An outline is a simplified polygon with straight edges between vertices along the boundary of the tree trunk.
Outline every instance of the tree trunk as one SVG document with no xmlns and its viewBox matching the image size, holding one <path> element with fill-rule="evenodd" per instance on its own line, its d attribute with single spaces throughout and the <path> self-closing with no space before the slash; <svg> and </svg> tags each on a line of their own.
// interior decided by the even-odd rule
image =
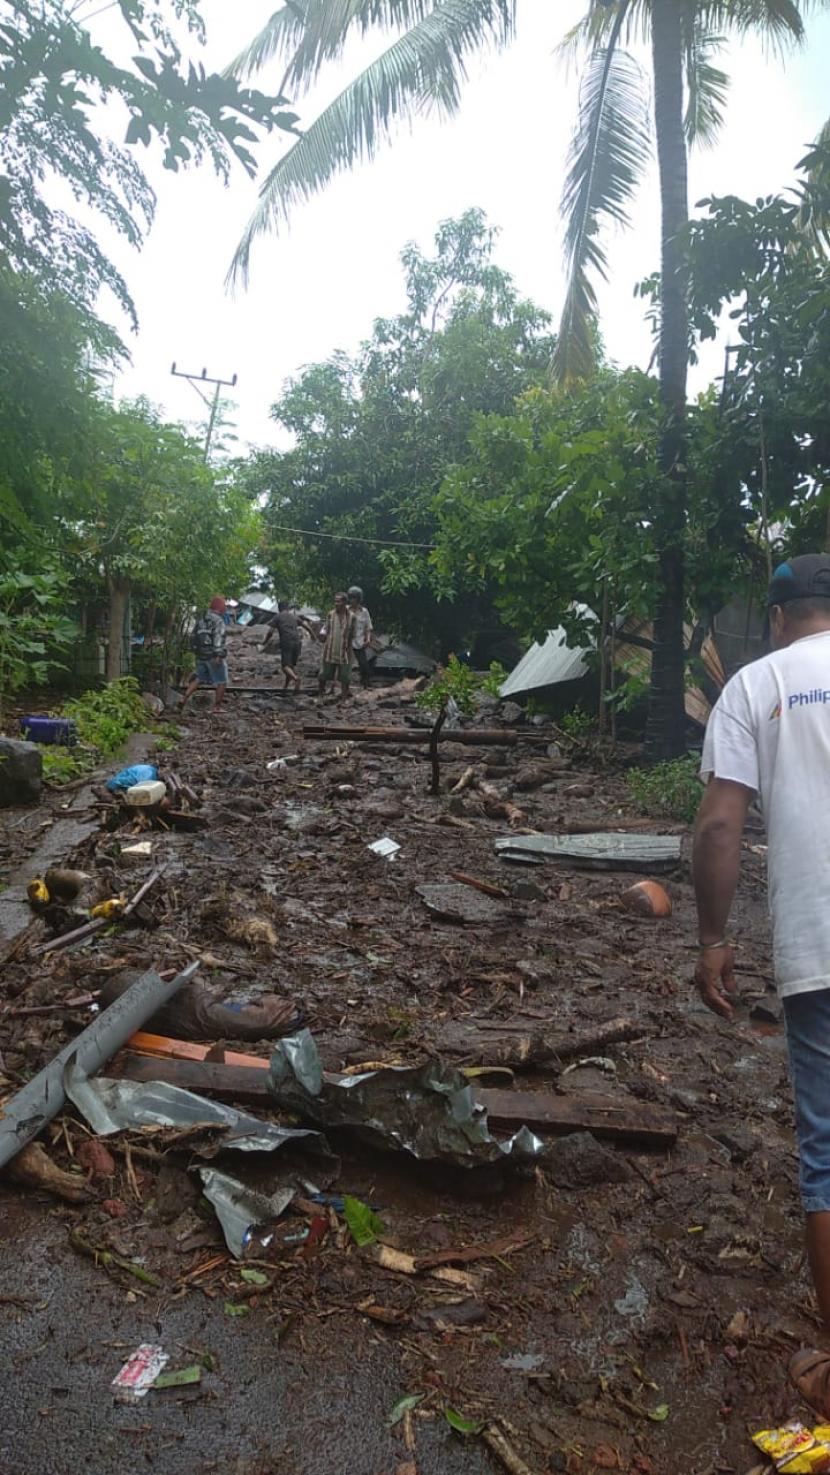
<svg viewBox="0 0 830 1475">
<path fill-rule="evenodd" d="M 130 581 L 109 574 L 107 580 L 109 599 L 109 631 L 106 670 L 106 678 L 108 682 L 119 679 L 122 673 L 121 664 L 125 615 L 130 592 Z"/>
<path fill-rule="evenodd" d="M 686 387 L 689 331 L 686 274 L 682 236 L 688 220 L 686 143 L 683 124 L 683 93 L 681 0 L 654 0 L 651 8 L 655 124 L 657 141 L 661 200 L 661 308 L 659 350 L 660 395 L 665 419 L 659 446 L 659 461 L 664 480 L 654 524 L 658 569 L 658 584 L 654 626 L 654 644 L 646 738 L 646 753 L 654 760 L 676 757 L 685 751 L 684 666 L 684 538 L 686 518 Z"/>
</svg>

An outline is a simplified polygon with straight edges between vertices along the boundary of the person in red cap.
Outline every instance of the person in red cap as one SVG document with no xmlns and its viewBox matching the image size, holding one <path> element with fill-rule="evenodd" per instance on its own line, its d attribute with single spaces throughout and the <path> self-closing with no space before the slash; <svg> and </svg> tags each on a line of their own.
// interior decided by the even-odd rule
<svg viewBox="0 0 830 1475">
<path fill-rule="evenodd" d="M 807 1250 L 819 1310 L 830 1340 L 830 843 L 830 555 L 810 554 L 787 559 L 773 573 L 766 602 L 772 653 L 742 668 L 726 685 L 710 717 L 703 748 L 701 776 L 708 783 L 696 821 L 693 862 L 700 945 L 695 981 L 705 1005 L 726 1019 L 733 1018 L 736 989 L 728 921 L 739 873 L 743 830 L 750 799 L 758 795 L 766 822 L 769 902 L 773 931 L 775 979 L 783 1003 L 796 1109 L 801 1195 L 806 1217 Z M 790 1361 L 790 1375 L 800 1394 L 825 1420 L 830 1418 L 830 1351 L 800 1351 Z"/>
<path fill-rule="evenodd" d="M 214 711 L 222 705 L 228 680 L 225 615 L 226 599 L 217 595 L 212 599 L 208 608 L 197 620 L 191 638 L 191 646 L 196 658 L 196 669 L 189 681 L 179 701 L 182 708 L 200 685 L 211 685 L 214 689 Z"/>
</svg>

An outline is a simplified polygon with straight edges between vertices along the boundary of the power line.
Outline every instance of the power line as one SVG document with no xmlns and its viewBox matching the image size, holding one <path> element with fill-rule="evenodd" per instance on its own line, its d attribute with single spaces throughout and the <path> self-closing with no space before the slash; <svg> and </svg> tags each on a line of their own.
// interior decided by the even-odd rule
<svg viewBox="0 0 830 1475">
<path fill-rule="evenodd" d="M 382 546 L 403 547 L 435 551 L 435 545 L 423 543 L 394 540 L 386 540 L 325 532 L 321 531 L 304 529 L 274 523 L 269 521 L 269 526 L 279 531 L 285 531 L 317 539 L 324 538 L 340 541 L 344 541 Z"/>
</svg>

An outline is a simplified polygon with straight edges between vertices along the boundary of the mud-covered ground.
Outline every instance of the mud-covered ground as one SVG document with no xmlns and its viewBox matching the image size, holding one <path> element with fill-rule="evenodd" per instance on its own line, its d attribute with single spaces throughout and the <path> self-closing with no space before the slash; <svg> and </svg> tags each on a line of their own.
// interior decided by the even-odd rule
<svg viewBox="0 0 830 1475">
<path fill-rule="evenodd" d="M 179 747 L 159 761 L 200 793 L 209 826 L 197 833 L 119 831 L 93 789 L 50 795 L 40 808 L 0 818 L 0 865 L 9 880 L 35 872 L 51 831 L 69 817 L 93 828 L 73 854 L 100 890 L 134 891 L 155 864 L 168 865 L 140 927 L 115 929 L 77 950 L 33 959 L 45 925 L 36 920 L 7 946 L 0 987 L 0 1095 L 7 1096 L 91 1019 L 89 1007 L 20 1013 L 98 990 L 114 972 L 150 963 L 163 972 L 203 957 L 202 975 L 229 995 L 283 994 L 305 1010 L 327 1069 L 376 1062 L 417 1063 L 447 1048 L 461 1066 L 492 1063 L 462 1045 L 500 1022 L 525 1034 L 589 1036 L 618 1015 L 636 1022 L 635 1037 L 566 1072 L 564 1062 L 514 1070 L 514 1090 L 602 1094 L 676 1113 L 680 1136 L 671 1152 L 614 1147 L 591 1187 L 576 1187 L 582 1163 L 545 1162 L 512 1175 L 432 1169 L 333 1137 L 342 1165 L 330 1189 L 377 1205 L 387 1244 L 419 1256 L 517 1236 L 525 1245 L 456 1267 L 456 1283 L 381 1268 L 370 1249 L 357 1249 L 336 1211 L 295 1204 L 281 1229 L 307 1238 L 256 1252 L 265 1287 L 243 1278 L 193 1180 L 198 1154 L 147 1135 L 108 1139 L 115 1174 L 90 1181 L 88 1201 L 73 1205 L 5 1180 L 0 1190 L 0 1475 L 106 1475 L 150 1469 L 162 1475 L 429 1475 L 483 1475 L 514 1459 L 514 1474 L 612 1469 L 644 1475 L 743 1475 L 755 1462 L 747 1432 L 804 1412 L 785 1382 L 786 1357 L 818 1332 L 802 1254 L 790 1088 L 770 978 L 762 832 L 748 833 L 734 926 L 744 1004 L 734 1025 L 708 1015 L 689 988 L 696 933 L 687 855 L 667 880 L 674 913 L 656 922 L 622 911 L 618 896 L 637 876 L 554 865 L 519 869 L 497 859 L 494 838 L 510 832 L 498 800 L 517 804 L 534 830 L 638 828 L 621 768 L 596 771 L 579 748 L 526 742 L 492 749 L 442 744 L 442 796 L 432 798 L 424 748 L 304 741 L 303 722 L 399 724 L 416 718 L 411 700 L 379 689 L 339 710 L 311 697 L 314 654 L 307 652 L 304 695 L 229 694 L 224 713 L 190 709 Z M 200 1385 L 151 1393 L 132 1407 L 114 1403 L 110 1381 L 140 1342 L 163 1343 L 172 1369 L 201 1363 Z M 507 890 L 494 919 L 460 924 L 430 913 L 414 888 L 448 881 L 459 871 Z M 70 1110 L 42 1138 L 56 1164 L 83 1179 L 90 1132 Z M 236 684 L 272 684 L 277 670 L 248 631 L 230 649 Z M 73 1249 L 71 1231 L 149 1271 L 158 1287 Z M 501 1457 L 476 1433 L 453 1432 L 446 1409 L 499 1432 L 509 1451 Z M 471 764 L 496 793 L 448 791 Z M 371 855 L 367 844 L 389 834 L 402 848 L 391 862 Z M 153 856 L 127 864 L 119 848 L 149 837 Z M 391 1409 L 407 1394 L 421 1401 L 390 1428 Z M 270 759 L 297 754 L 298 761 L 268 772 Z M 266 1056 L 269 1044 L 228 1046 Z M 769 1022 L 749 1019 L 760 1002 Z"/>
</svg>

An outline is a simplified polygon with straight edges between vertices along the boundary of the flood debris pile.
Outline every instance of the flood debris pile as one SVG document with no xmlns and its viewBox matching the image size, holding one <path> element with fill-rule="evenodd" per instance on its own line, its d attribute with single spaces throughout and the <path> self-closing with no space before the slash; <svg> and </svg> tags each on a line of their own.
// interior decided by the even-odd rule
<svg viewBox="0 0 830 1475">
<path fill-rule="evenodd" d="M 4 810 L 3 855 L 19 844 L 21 925 L 4 946 L 0 1027 L 0 1207 L 39 1216 L 53 1275 L 78 1280 L 79 1318 L 131 1307 L 141 1322 L 129 1345 L 107 1350 L 105 1387 L 143 1409 L 185 1407 L 197 1423 L 236 1391 L 218 1353 L 243 1332 L 279 1366 L 354 1364 L 381 1352 L 393 1388 L 377 1435 L 387 1453 L 366 1474 L 505 1469 L 519 1475 L 615 1469 L 638 1475 L 749 1469 L 754 1455 L 745 1434 L 798 1416 L 781 1389 L 780 1360 L 810 1333 L 785 1064 L 768 972 L 761 845 L 747 848 L 736 919 L 744 1013 L 732 1027 L 703 1012 L 688 988 L 694 930 L 685 830 L 634 813 L 622 769 L 601 769 L 559 730 L 493 704 L 441 745 L 439 794 L 411 684 L 366 692 L 334 719 L 305 696 L 282 698 L 274 658 L 244 639 L 237 693 L 220 714 L 193 712 L 177 749 L 156 763 L 146 806 L 93 783 L 82 801 L 87 833 L 58 855 L 47 844 L 72 797 L 49 791 L 41 833 Z M 50 1311 L 13 1294 L 0 1317 L 43 1341 Z M 180 1348 L 160 1328 L 196 1305 L 205 1318 L 201 1340 Z M 293 1410 L 292 1445 L 303 1443 L 303 1410 Z"/>
</svg>

